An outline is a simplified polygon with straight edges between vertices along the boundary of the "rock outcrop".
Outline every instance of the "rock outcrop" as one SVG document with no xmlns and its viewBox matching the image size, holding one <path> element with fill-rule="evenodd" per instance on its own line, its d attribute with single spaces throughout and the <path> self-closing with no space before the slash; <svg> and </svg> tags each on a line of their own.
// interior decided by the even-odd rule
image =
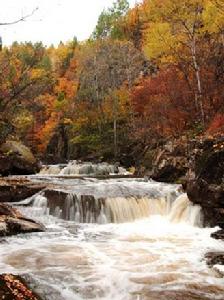
<svg viewBox="0 0 224 300">
<path fill-rule="evenodd" d="M 180 140 L 178 141 L 170 142 L 166 143 L 163 147 L 159 147 L 156 153 L 154 161 L 153 160 L 151 175 L 149 172 L 150 177 L 155 180 L 163 182 L 177 182 L 186 175 L 188 168 L 188 161 L 187 144 L 186 140 Z"/>
<path fill-rule="evenodd" d="M 206 142 L 206 146 L 200 154 L 195 156 L 194 171 L 194 177 L 189 180 L 187 184 L 187 193 L 189 198 L 192 202 L 196 204 L 200 204 L 203 210 L 204 214 L 205 225 L 210 226 L 219 226 L 224 229 L 224 139 L 220 138 L 218 139 L 212 139 Z"/>
<path fill-rule="evenodd" d="M 44 226 L 39 223 L 36 222 L 23 216 L 18 210 L 8 205 L 1 203 L 0 206 L 0 236 L 9 236 L 24 233 L 41 232 L 45 230 Z"/>
<path fill-rule="evenodd" d="M 32 196 L 40 191 L 46 187 L 42 184 L 34 183 L 29 180 L 25 178 L 0 178 L 0 203 L 5 202 L 17 202 L 25 199 Z"/>
<path fill-rule="evenodd" d="M 0 174 L 4 176 L 13 175 L 24 175 L 33 174 L 39 171 L 40 167 L 36 159 L 33 155 L 29 148 L 17 141 L 8 141 L 1 145 L 0 150 Z"/>
<path fill-rule="evenodd" d="M 156 181 L 172 183 L 181 182 L 185 181 L 188 176 L 189 178 L 189 171 L 191 163 L 192 157 L 194 154 L 195 149 L 200 148 L 200 142 L 196 140 L 189 140 L 185 137 L 181 137 L 183 138 L 173 140 L 168 142 L 162 143 L 158 146 L 156 146 L 152 149 L 150 149 L 146 152 L 140 167 L 140 172 L 137 172 L 137 175 L 144 175 L 149 177 Z"/>
<path fill-rule="evenodd" d="M 142 166 L 146 165 L 146 169 L 140 168 L 140 175 L 145 175 L 157 181 L 176 183 L 182 183 L 184 188 L 187 192 L 189 198 L 191 202 L 201 205 L 204 215 L 205 226 L 219 226 L 224 228 L 224 137 L 218 136 L 220 137 L 202 137 L 195 139 L 188 140 L 184 137 L 179 139 L 168 142 L 148 151 L 145 155 L 146 163 L 142 162 Z"/>
</svg>

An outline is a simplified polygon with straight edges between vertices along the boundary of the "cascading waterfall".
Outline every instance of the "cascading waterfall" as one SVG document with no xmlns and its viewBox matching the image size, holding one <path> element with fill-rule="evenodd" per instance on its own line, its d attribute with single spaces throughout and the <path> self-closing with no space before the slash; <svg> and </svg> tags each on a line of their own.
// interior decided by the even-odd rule
<svg viewBox="0 0 224 300">
<path fill-rule="evenodd" d="M 100 224 L 113 223 L 121 223 L 132 222 L 136 220 L 148 218 L 154 215 L 159 215 L 167 217 L 172 222 L 184 222 L 197 226 L 201 225 L 201 211 L 200 206 L 193 205 L 189 200 L 186 194 L 182 194 L 174 199 L 169 194 L 169 196 L 158 198 L 151 198 L 147 196 L 141 197 L 117 197 L 97 198 L 93 196 L 83 195 L 79 195 L 72 193 L 65 194 L 55 191 L 54 193 L 59 195 L 59 200 L 54 198 L 50 199 L 43 195 L 38 195 L 32 199 L 32 206 L 40 209 L 39 214 L 49 214 L 68 221 L 74 221 L 78 223 L 96 223 Z"/>
</svg>

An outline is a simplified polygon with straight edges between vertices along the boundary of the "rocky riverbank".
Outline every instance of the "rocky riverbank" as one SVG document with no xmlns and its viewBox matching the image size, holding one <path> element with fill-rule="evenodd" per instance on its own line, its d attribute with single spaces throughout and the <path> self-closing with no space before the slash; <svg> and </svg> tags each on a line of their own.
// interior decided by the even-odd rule
<svg viewBox="0 0 224 300">
<path fill-rule="evenodd" d="M 219 226 L 224 229 L 224 139 L 218 139 L 216 140 L 211 140 L 199 155 L 196 157 L 194 167 L 194 177 L 189 179 L 186 186 L 187 193 L 189 198 L 193 203 L 200 204 L 203 210 L 205 222 L 205 225 L 210 226 Z"/>
<path fill-rule="evenodd" d="M 180 139 L 168 142 L 160 146 L 150 150 L 146 153 L 141 165 L 138 169 L 137 174 L 147 176 L 157 181 L 176 183 L 182 183 L 184 188 L 186 191 L 191 202 L 201 205 L 204 215 L 204 222 L 206 226 L 219 226 L 224 228 L 224 139 L 223 135 L 218 137 L 203 137 L 189 140 L 184 137 Z"/>
<path fill-rule="evenodd" d="M 5 202 L 17 202 L 25 199 L 32 196 L 40 191 L 45 188 L 45 184 L 34 183 L 28 179 L 24 177 L 0 177 L 0 203 Z"/>
<path fill-rule="evenodd" d="M 31 291 L 24 280 L 19 276 L 17 276 L 10 274 L 2 274 L 4 275 L 0 275 L 0 299 L 9 300 L 40 300 L 40 297 Z"/>
<path fill-rule="evenodd" d="M 182 183 L 185 191 L 186 191 L 191 202 L 195 204 L 199 204 L 202 208 L 204 222 L 204 226 L 213 227 L 218 226 L 222 228 L 210 236 L 215 239 L 224 240 L 224 137 L 220 136 L 215 138 L 204 138 L 192 140 L 187 140 L 185 137 L 165 144 L 147 152 L 145 159 L 145 165 L 139 169 L 142 174 L 152 178 L 154 180 L 173 183 Z M 205 259 L 208 265 L 214 269 L 220 276 L 224 276 L 224 252 L 210 252 L 205 255 Z"/>
<path fill-rule="evenodd" d="M 15 235 L 22 233 L 24 233 L 41 232 L 45 230 L 44 226 L 24 216 L 16 209 L 6 204 L 1 203 L 0 206 L 0 237 Z"/>
</svg>

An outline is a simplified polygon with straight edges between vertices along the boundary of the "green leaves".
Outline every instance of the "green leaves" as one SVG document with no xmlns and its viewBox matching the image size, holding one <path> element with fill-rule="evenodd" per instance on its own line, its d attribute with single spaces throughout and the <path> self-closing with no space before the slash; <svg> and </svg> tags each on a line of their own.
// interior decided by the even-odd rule
<svg viewBox="0 0 224 300">
<path fill-rule="evenodd" d="M 129 8 L 129 4 L 127 0 L 116 0 L 118 1 L 114 3 L 112 7 L 108 9 L 103 11 L 100 15 L 98 19 L 98 22 L 94 31 L 92 35 L 94 39 L 101 39 L 105 38 L 110 37 L 114 39 L 120 39 L 123 35 L 122 31 L 119 26 L 119 22 L 121 21 L 122 16 L 124 16 L 127 12 Z"/>
</svg>

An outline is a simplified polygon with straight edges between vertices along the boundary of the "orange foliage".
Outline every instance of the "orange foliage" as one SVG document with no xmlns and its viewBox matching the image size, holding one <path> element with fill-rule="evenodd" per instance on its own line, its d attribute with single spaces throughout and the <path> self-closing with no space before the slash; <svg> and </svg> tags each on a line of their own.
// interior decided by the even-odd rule
<svg viewBox="0 0 224 300">
<path fill-rule="evenodd" d="M 77 89 L 77 85 L 72 81 L 69 80 L 64 77 L 58 79 L 58 83 L 56 87 L 55 88 L 55 93 L 59 94 L 59 93 L 63 92 L 65 97 L 70 99 L 74 97 L 76 93 Z"/>
<path fill-rule="evenodd" d="M 36 138 L 38 142 L 37 148 L 40 153 L 44 153 L 49 142 L 54 132 L 54 131 L 58 124 L 59 120 L 59 114 L 53 112 L 48 120 L 47 120 L 42 128 L 40 128 L 36 135 Z"/>
</svg>

